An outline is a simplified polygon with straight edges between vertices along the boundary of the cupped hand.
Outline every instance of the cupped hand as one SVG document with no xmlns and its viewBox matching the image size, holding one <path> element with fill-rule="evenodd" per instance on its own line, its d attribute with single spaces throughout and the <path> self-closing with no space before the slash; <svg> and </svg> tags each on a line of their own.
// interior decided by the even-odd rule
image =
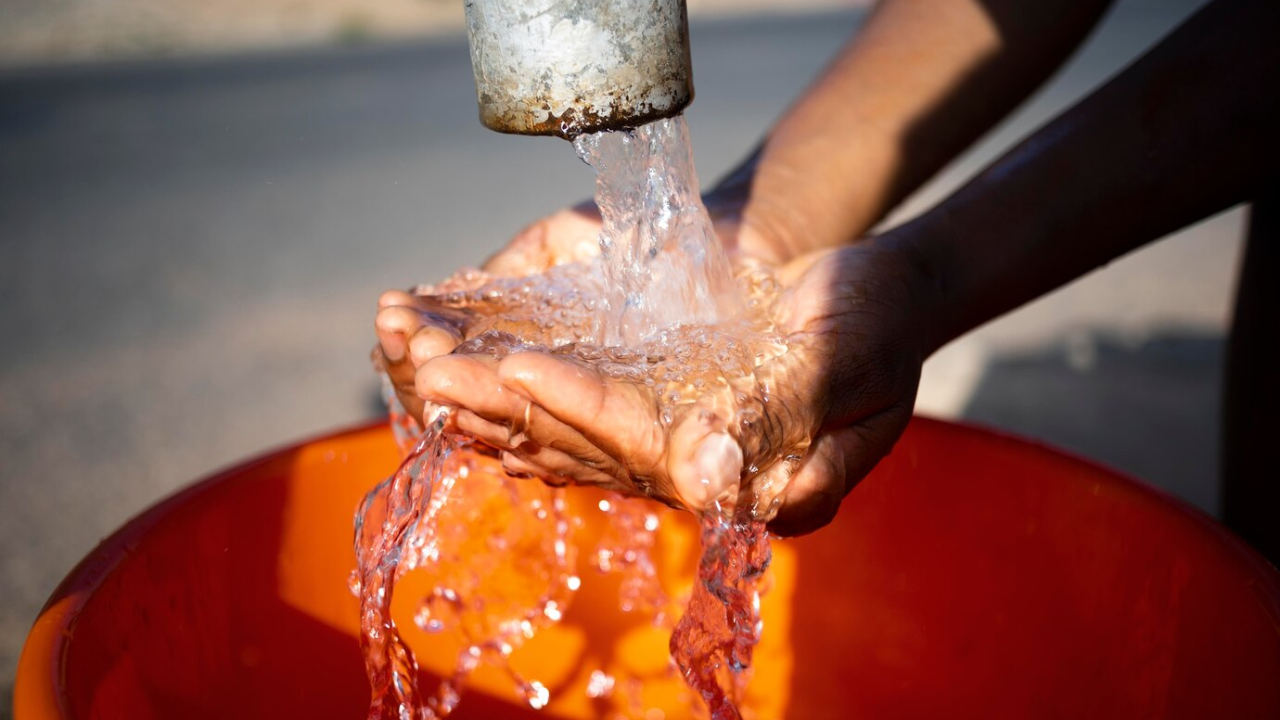
<svg viewBox="0 0 1280 720">
<path fill-rule="evenodd" d="M 926 286 L 902 252 L 870 242 L 800 258 L 782 267 L 777 276 L 788 288 L 779 304 L 778 328 L 789 337 L 789 351 L 757 369 L 771 388 L 771 401 L 759 406 L 763 414 L 747 425 L 736 420 L 732 390 L 724 386 L 681 408 L 669 424 L 658 420 L 659 405 L 650 386 L 609 378 L 588 365 L 545 353 L 521 351 L 498 361 L 486 356 L 455 354 L 438 356 L 421 365 L 416 375 L 416 394 L 431 402 L 453 407 L 456 428 L 500 449 L 506 469 L 555 482 L 590 484 L 700 510 L 719 500 L 755 502 L 758 513 L 771 520 L 771 529 L 782 534 L 806 533 L 828 523 L 851 488 L 889 451 L 910 418 L 925 348 Z M 437 348 L 456 341 L 447 329 L 428 322 L 432 333 L 444 333 Z M 744 468 L 749 482 L 739 487 Z"/>
<path fill-rule="evenodd" d="M 427 293 L 390 290 L 380 295 L 375 323 L 378 342 L 373 351 L 375 361 L 385 372 L 407 416 L 420 423 L 425 403 L 415 390 L 415 373 L 429 359 L 450 353 L 462 339 L 465 328 L 465 316 L 436 304 Z M 520 277 L 544 272 L 553 266 L 590 259 L 599 253 L 598 239 L 602 222 L 594 202 L 585 203 L 559 211 L 525 227 L 502 249 L 486 261 L 480 269 L 492 276 Z M 715 229 L 734 263 L 757 262 L 776 265 L 789 256 L 779 234 L 744 221 L 740 197 L 709 203 Z"/>
<path fill-rule="evenodd" d="M 425 401 L 415 392 L 415 373 L 428 359 L 451 352 L 461 340 L 465 329 L 465 315 L 437 304 L 425 293 L 390 290 L 380 295 L 375 323 L 378 342 L 374 349 L 374 361 L 385 371 L 407 416 L 421 422 Z M 575 207 L 559 211 L 524 228 L 501 250 L 484 263 L 481 269 L 484 273 L 496 276 L 519 277 L 543 272 L 556 265 L 588 259 L 599 253 L 598 236 L 601 225 L 600 216 L 593 203 L 585 203 Z"/>
</svg>

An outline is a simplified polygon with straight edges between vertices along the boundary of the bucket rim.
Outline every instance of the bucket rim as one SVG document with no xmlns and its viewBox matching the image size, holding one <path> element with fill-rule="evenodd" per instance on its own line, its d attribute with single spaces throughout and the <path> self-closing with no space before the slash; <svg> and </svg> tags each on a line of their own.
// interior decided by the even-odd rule
<svg viewBox="0 0 1280 720">
<path fill-rule="evenodd" d="M 264 465 L 287 460 L 309 446 L 362 435 L 391 433 L 388 421 L 378 420 L 305 437 L 299 441 L 285 443 L 220 469 L 171 494 L 145 509 L 104 539 L 69 571 L 40 611 L 29 632 L 20 655 L 14 684 L 13 711 L 15 720 L 45 720 L 71 717 L 65 692 L 67 658 L 76 623 L 90 599 L 121 562 L 132 555 L 140 539 L 178 507 Z M 1280 633 L 1280 572 L 1254 549 L 1211 516 L 1186 501 L 1115 468 L 1048 443 L 970 421 L 943 420 L 915 414 L 904 434 L 967 436 L 985 444 L 1028 454 L 1049 465 L 1088 468 L 1091 482 L 1101 482 L 1122 493 L 1147 499 L 1153 508 L 1186 524 L 1202 541 L 1218 546 L 1218 556 L 1236 565 L 1241 577 L 1250 578 L 1251 590 Z"/>
</svg>

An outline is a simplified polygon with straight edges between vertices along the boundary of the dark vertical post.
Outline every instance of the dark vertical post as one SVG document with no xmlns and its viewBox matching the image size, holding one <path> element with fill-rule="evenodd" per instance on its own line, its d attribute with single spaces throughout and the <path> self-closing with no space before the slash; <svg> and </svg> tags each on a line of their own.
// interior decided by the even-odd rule
<svg viewBox="0 0 1280 720">
<path fill-rule="evenodd" d="M 1274 564 L 1280 562 L 1280 379 L 1280 181 L 1267 186 L 1252 205 L 1246 249 L 1238 285 L 1234 318 L 1228 345 L 1224 397 L 1221 469 L 1223 476 L 1223 515 L 1226 523 Z"/>
</svg>

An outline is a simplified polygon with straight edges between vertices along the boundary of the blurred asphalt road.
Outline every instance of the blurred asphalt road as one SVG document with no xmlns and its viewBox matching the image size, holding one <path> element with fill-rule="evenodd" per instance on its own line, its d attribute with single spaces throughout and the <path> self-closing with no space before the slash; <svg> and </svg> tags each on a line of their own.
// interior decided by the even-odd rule
<svg viewBox="0 0 1280 720">
<path fill-rule="evenodd" d="M 496 136 L 478 125 L 466 44 L 452 41 L 221 59 L 0 74 L 0 586 L 0 683 L 7 691 L 21 643 L 38 609 L 57 582 L 96 541 L 149 504 L 203 474 L 273 446 L 380 414 L 368 361 L 374 303 L 380 290 L 441 277 L 463 263 L 478 263 L 524 222 L 590 194 L 592 177 L 562 141 Z M 925 411 L 1008 427 L 1113 463 L 1214 511 L 1217 383 L 1242 217 L 1236 210 L 1134 255 L 945 349 L 928 367 L 919 406 Z M 696 24 L 693 43 L 698 95 L 689 116 L 703 179 L 709 182 L 746 151 L 862 17 L 851 13 Z M 1121 4 L 1073 65 L 1023 110 L 911 202 L 903 213 L 915 212 L 1137 55 L 1199 5 L 1198 0 L 1136 0 Z"/>
</svg>

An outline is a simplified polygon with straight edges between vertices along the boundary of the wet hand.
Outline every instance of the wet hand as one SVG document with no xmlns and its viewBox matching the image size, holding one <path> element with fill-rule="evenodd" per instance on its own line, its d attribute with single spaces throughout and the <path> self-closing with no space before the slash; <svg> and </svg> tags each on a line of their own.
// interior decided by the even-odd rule
<svg viewBox="0 0 1280 720">
<path fill-rule="evenodd" d="M 870 243 L 800 258 L 781 269 L 779 276 L 790 287 L 781 304 L 780 328 L 789 336 L 791 351 L 760 368 L 774 389 L 765 417 L 747 429 L 733 422 L 728 389 L 711 393 L 688 406 L 667 427 L 658 421 L 654 391 L 638 383 L 609 379 L 590 366 L 541 353 L 517 353 L 499 361 L 483 356 L 450 354 L 424 363 L 416 375 L 416 392 L 428 401 L 454 407 L 455 427 L 501 450 L 506 469 L 556 483 L 571 482 L 595 485 L 700 510 L 735 486 L 744 468 L 759 468 L 740 497 L 750 500 L 752 491 L 768 486 L 762 507 L 776 533 L 799 534 L 829 523 L 844 496 L 892 446 L 910 417 L 923 356 L 925 288 L 905 256 Z M 795 461 L 777 459 L 807 437 L 817 438 Z"/>
<path fill-rule="evenodd" d="M 463 319 L 457 312 L 440 306 L 427 296 L 413 292 L 390 290 L 379 297 L 375 326 L 378 342 L 373 352 L 375 362 L 387 375 L 398 399 L 408 416 L 421 424 L 425 403 L 415 390 L 415 373 L 427 360 L 450 353 L 462 339 Z M 552 266 L 589 259 L 599 253 L 598 238 L 602 220 L 593 203 L 587 202 L 557 212 L 531 224 L 518 233 L 506 246 L 484 263 L 481 270 L 492 275 L 518 277 L 544 272 Z M 735 262 L 760 262 L 775 264 L 788 256 L 779 238 L 744 221 L 739 199 L 715 201 L 709 205 L 717 232 Z"/>
<path fill-rule="evenodd" d="M 416 370 L 427 360 L 451 352 L 461 340 L 464 320 L 461 314 L 433 302 L 432 298 L 415 292 L 391 290 L 380 295 L 375 323 L 378 342 L 373 351 L 375 362 L 384 370 L 408 416 L 421 423 L 425 403 L 414 388 Z M 518 277 L 542 272 L 556 265 L 583 260 L 598 254 L 598 236 L 601 225 L 600 217 L 592 203 L 585 204 L 559 211 L 524 228 L 501 250 L 480 268 L 490 275 Z"/>
</svg>

